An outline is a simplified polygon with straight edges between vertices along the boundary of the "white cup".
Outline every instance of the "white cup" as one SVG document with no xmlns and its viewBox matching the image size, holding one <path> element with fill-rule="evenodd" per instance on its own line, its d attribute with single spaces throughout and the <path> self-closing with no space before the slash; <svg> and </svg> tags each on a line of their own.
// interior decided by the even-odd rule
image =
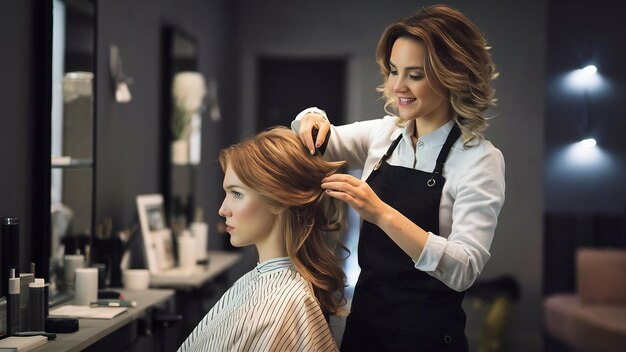
<svg viewBox="0 0 626 352">
<path fill-rule="evenodd" d="M 75 304 L 83 306 L 90 305 L 90 303 L 97 300 L 98 290 L 98 268 L 77 268 L 75 271 Z"/>
<path fill-rule="evenodd" d="M 125 289 L 132 290 L 145 290 L 149 288 L 150 280 L 150 274 L 149 270 L 145 269 L 125 269 L 122 273 L 122 281 Z"/>
<path fill-rule="evenodd" d="M 64 255 L 64 280 L 65 284 L 69 287 L 73 287 L 75 280 L 75 269 L 84 267 L 84 255 Z"/>
<path fill-rule="evenodd" d="M 194 238 L 188 235 L 182 235 L 178 237 L 178 252 L 179 268 L 186 270 L 193 270 L 196 265 L 196 242 Z"/>
</svg>

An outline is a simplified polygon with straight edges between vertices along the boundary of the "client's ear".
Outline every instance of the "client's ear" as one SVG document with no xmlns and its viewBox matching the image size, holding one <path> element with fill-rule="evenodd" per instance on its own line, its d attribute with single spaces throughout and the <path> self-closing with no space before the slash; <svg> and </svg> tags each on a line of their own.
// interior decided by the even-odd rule
<svg viewBox="0 0 626 352">
<path fill-rule="evenodd" d="M 287 207 L 281 207 L 271 206 L 270 208 L 270 212 L 275 215 L 280 215 L 284 213 L 287 209 Z"/>
</svg>

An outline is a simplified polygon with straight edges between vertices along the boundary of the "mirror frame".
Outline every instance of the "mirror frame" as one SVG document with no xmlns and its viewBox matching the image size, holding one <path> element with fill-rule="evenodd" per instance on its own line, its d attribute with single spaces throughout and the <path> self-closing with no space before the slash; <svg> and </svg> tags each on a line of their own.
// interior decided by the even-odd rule
<svg viewBox="0 0 626 352">
<path fill-rule="evenodd" d="M 45 282 L 49 282 L 49 268 L 51 237 L 50 189 L 51 161 L 51 118 L 52 96 L 51 92 L 52 80 L 52 41 L 53 7 L 52 1 L 39 1 L 36 6 L 34 22 L 34 57 L 38 57 L 39 65 L 34 66 L 37 71 L 33 74 L 36 79 L 34 83 L 36 105 L 37 127 L 34 132 L 36 144 L 33 151 L 32 180 L 32 215 L 31 254 L 32 260 L 36 265 L 36 276 L 44 278 Z"/>
<path fill-rule="evenodd" d="M 36 277 L 42 277 L 46 282 L 50 282 L 50 264 L 52 240 L 51 213 L 51 187 L 52 121 L 51 117 L 52 109 L 52 83 L 53 27 L 54 23 L 53 14 L 53 0 L 37 2 L 35 14 L 34 57 L 38 58 L 39 64 L 35 66 L 37 70 L 33 76 L 36 77 L 35 88 L 37 115 L 35 134 L 36 144 L 33 151 L 33 177 L 32 188 L 33 212 L 31 243 L 31 254 L 32 260 L 36 265 Z M 90 247 L 95 229 L 96 159 L 95 159 L 97 146 L 96 139 L 96 95 L 97 89 L 95 73 L 97 68 L 97 54 L 98 4 L 97 0 L 66 0 L 66 2 L 74 2 L 81 1 L 93 7 L 93 41 L 92 48 L 93 56 L 91 65 L 94 73 L 93 85 L 92 114 L 93 123 L 92 132 L 91 195 Z M 58 303 L 50 296 L 51 306 Z"/>
</svg>

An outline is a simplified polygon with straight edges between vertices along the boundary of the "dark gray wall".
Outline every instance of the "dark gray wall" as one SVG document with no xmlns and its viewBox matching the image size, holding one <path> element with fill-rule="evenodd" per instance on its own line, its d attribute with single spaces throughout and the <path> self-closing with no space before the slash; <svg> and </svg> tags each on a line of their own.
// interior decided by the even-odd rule
<svg viewBox="0 0 626 352">
<path fill-rule="evenodd" d="M 35 137 L 33 132 L 36 125 L 35 120 L 37 109 L 36 89 L 34 85 L 36 60 L 34 43 L 37 35 L 35 22 L 36 1 L 24 0 L 3 3 L 0 13 L 0 46 L 2 53 L 0 57 L 0 65 L 2 76 L 0 83 L 0 151 L 2 157 L 0 163 L 0 217 L 12 216 L 21 218 L 20 247 L 21 265 L 23 269 L 31 257 L 29 246 L 33 223 L 38 220 L 33 217 L 32 183 L 33 179 Z"/>
<path fill-rule="evenodd" d="M 546 210 L 553 213 L 594 214 L 626 214 L 626 145 L 624 139 L 626 107 L 624 103 L 626 96 L 626 49 L 623 35 L 626 31 L 626 22 L 623 17 L 626 6 L 623 2 L 607 0 L 594 1 L 592 6 L 586 1 L 551 0 L 549 10 L 549 40 L 547 64 L 549 74 L 547 84 L 546 153 L 545 194 Z M 584 98 L 580 91 L 569 91 L 562 80 L 568 73 L 594 62 L 604 83 L 598 89 L 589 91 L 589 112 L 591 132 L 599 142 L 590 159 L 577 155 L 578 163 L 568 157 L 568 149 L 582 137 Z"/>
<path fill-rule="evenodd" d="M 222 247 L 223 239 L 215 235 L 215 225 L 218 220 L 217 211 L 223 194 L 221 190 L 222 172 L 216 160 L 218 151 L 224 146 L 236 141 L 238 121 L 233 97 L 238 88 L 236 69 L 231 63 L 236 55 L 235 47 L 236 27 L 232 6 L 229 1 L 175 0 L 137 0 L 131 1 L 114 0 L 98 2 L 97 77 L 97 153 L 96 196 L 97 202 L 96 221 L 101 222 L 105 216 L 112 216 L 115 229 L 131 227 L 137 220 L 135 210 L 135 195 L 161 192 L 161 163 L 166 162 L 166 156 L 161 155 L 161 73 L 161 30 L 163 25 L 174 25 L 197 39 L 199 71 L 208 79 L 218 79 L 222 120 L 214 123 L 205 113 L 203 120 L 202 161 L 197 173 L 196 196 L 197 205 L 203 207 L 210 226 L 210 247 Z M 120 48 L 124 71 L 135 80 L 130 87 L 133 98 L 129 104 L 115 103 L 112 83 L 109 77 L 109 66 L 108 57 L 111 44 Z"/>
</svg>

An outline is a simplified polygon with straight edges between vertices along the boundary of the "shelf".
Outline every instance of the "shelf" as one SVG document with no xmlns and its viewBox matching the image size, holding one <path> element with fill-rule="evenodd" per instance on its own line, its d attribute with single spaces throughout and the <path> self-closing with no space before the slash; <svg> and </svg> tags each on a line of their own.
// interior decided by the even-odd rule
<svg viewBox="0 0 626 352">
<path fill-rule="evenodd" d="M 91 159 L 79 159 L 68 157 L 53 157 L 51 160 L 51 166 L 54 170 L 54 168 L 66 169 L 73 168 L 91 168 L 93 163 Z"/>
<path fill-rule="evenodd" d="M 192 163 L 172 163 L 171 166 L 176 168 L 180 168 L 195 167 L 199 166 L 199 164 L 197 162 L 196 164 Z"/>
<path fill-rule="evenodd" d="M 151 289 L 139 291 L 135 291 L 123 289 L 117 289 L 127 299 L 132 300 L 137 302 L 137 306 L 130 308 L 123 314 L 118 315 L 112 319 L 89 319 L 79 318 L 79 330 L 73 333 L 67 334 L 58 334 L 56 339 L 50 340 L 44 345 L 33 350 L 33 352 L 52 352 L 61 351 L 65 352 L 82 351 L 89 348 L 93 350 L 112 350 L 111 343 L 120 342 L 116 339 L 116 335 L 119 340 L 119 335 L 114 334 L 119 330 L 145 315 L 150 316 L 150 311 L 158 306 L 167 306 L 170 299 L 174 299 L 175 291 L 170 289 Z"/>
</svg>

